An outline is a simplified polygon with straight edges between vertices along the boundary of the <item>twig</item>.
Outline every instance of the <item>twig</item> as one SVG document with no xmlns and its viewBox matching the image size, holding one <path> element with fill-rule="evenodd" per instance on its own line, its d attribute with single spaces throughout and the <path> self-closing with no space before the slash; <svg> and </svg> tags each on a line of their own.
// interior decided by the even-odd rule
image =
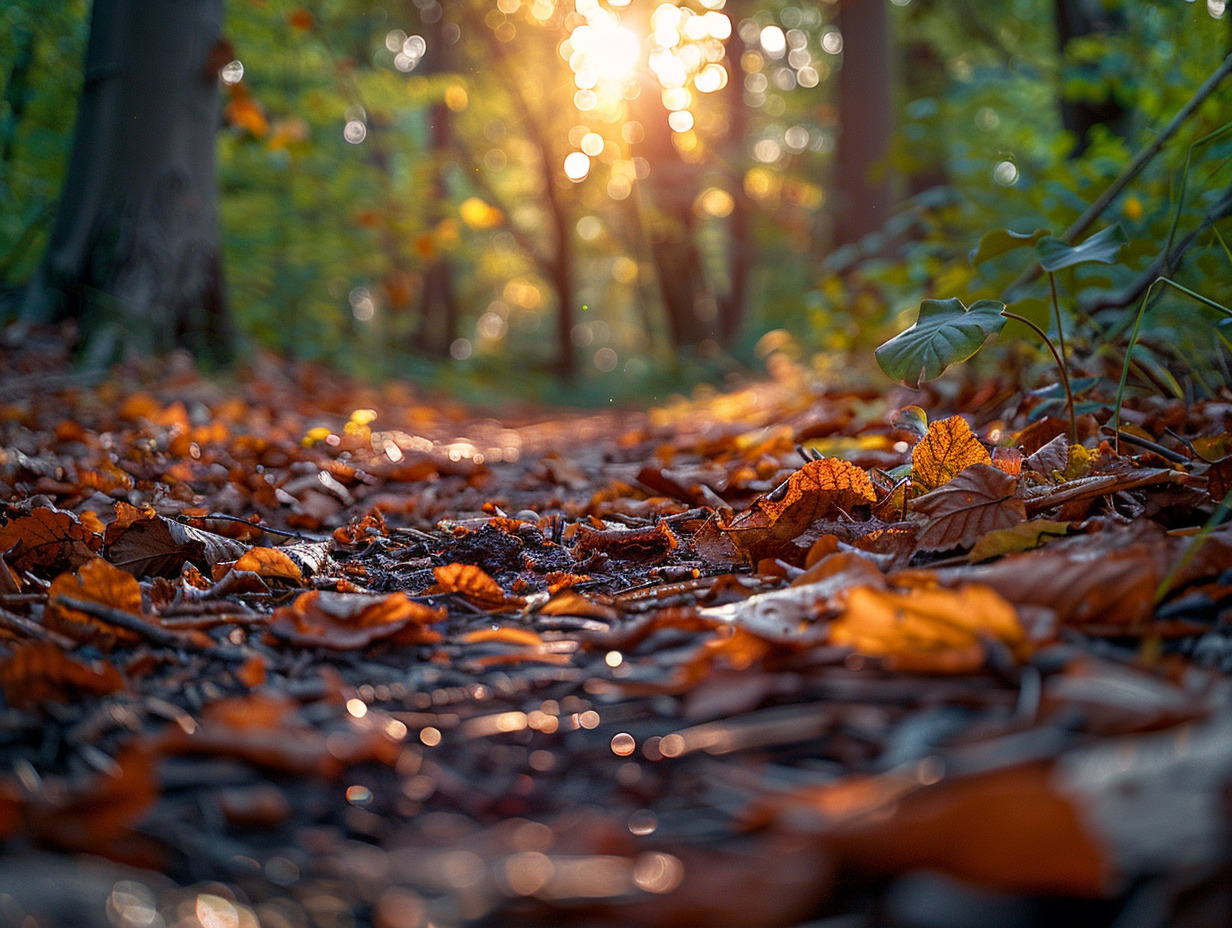
<svg viewBox="0 0 1232 928">
<path fill-rule="evenodd" d="M 36 640 L 50 642 L 55 644 L 65 650 L 70 650 L 76 647 L 77 643 L 71 639 L 49 629 L 29 619 L 0 607 L 0 629 Z"/>
<path fill-rule="evenodd" d="M 125 630 L 136 633 L 151 644 L 162 647 L 195 651 L 209 656 L 232 660 L 244 660 L 248 656 L 242 652 L 215 645 L 202 646 L 188 636 L 154 625 L 134 614 L 98 603 L 62 595 L 58 595 L 51 600 L 55 604 L 81 612 Z"/>
<path fill-rule="evenodd" d="M 1232 71 L 1232 52 L 1216 71 L 1212 73 L 1157 137 L 1138 153 L 1118 177 L 1059 238 L 1070 243 L 1093 223 L 1134 178 L 1142 171 L 1194 112 Z M 1041 272 L 1040 266 L 1034 260 L 1007 289 L 1003 296 L 1003 302 L 1012 302 L 1019 292 L 1036 279 Z M 1148 279 L 1154 280 L 1155 274 Z"/>
</svg>

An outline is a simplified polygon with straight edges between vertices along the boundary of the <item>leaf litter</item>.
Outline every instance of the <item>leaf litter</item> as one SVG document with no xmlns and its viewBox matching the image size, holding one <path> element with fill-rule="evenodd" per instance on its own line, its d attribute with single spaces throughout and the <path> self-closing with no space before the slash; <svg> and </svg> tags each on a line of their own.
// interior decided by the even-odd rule
<svg viewBox="0 0 1232 928">
<path fill-rule="evenodd" d="M 1056 420 L 983 420 L 961 405 L 930 421 L 922 394 L 858 395 L 797 377 L 637 413 L 512 413 L 499 422 L 393 386 L 381 392 L 301 366 L 261 359 L 225 390 L 184 365 L 121 368 L 101 384 L 5 396 L 0 428 L 0 716 L 0 889 L 30 925 L 668 925 L 939 924 L 978 902 L 985 925 L 1011 925 L 1076 912 L 1089 924 L 1199 924 L 1224 901 L 1232 766 L 1232 534 L 1210 520 L 1226 496 L 1232 405 L 1221 396 L 1191 406 L 1145 399 L 1126 412 L 1143 439 L 1170 452 L 1117 453 L 1092 424 L 1073 447 Z M 21 874 L 68 864 L 90 890 L 50 901 L 22 888 Z M 1148 893 L 1157 921 L 1132 921 Z"/>
</svg>

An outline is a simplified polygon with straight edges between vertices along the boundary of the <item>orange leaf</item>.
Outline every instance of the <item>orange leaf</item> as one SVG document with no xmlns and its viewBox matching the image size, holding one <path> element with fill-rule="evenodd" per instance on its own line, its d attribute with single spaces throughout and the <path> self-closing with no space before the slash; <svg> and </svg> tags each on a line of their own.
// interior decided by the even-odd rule
<svg viewBox="0 0 1232 928">
<path fill-rule="evenodd" d="M 1018 480 L 988 463 L 972 465 L 939 488 L 917 498 L 911 505 L 911 510 L 929 517 L 917 541 L 919 548 L 928 551 L 943 551 L 958 547 L 969 547 L 988 532 L 1012 527 L 1026 519 L 1025 501 L 1015 496 Z"/>
<path fill-rule="evenodd" d="M 241 556 L 234 564 L 233 569 L 253 572 L 264 578 L 287 580 L 297 583 L 303 582 L 303 574 L 301 568 L 282 550 L 266 547 L 254 547 Z"/>
<path fill-rule="evenodd" d="M 39 507 L 0 526 L 0 551 L 5 551 L 6 561 L 17 571 L 32 570 L 39 568 L 71 569 L 96 556 L 91 547 L 92 533 L 71 512 L 50 507 Z"/>
<path fill-rule="evenodd" d="M 960 415 L 930 423 L 926 436 L 916 445 L 912 455 L 913 469 L 913 482 L 917 488 L 924 490 L 940 487 L 968 467 L 978 463 L 988 464 L 991 460 L 989 453 L 972 431 L 966 421 Z"/>
<path fill-rule="evenodd" d="M 76 573 L 63 573 L 54 579 L 48 591 L 48 604 L 44 613 L 44 626 L 78 640 L 108 645 L 115 642 L 134 643 L 142 639 L 136 632 L 115 625 L 57 602 L 60 596 L 96 604 L 141 618 L 144 614 L 140 587 L 132 575 L 111 565 L 99 557 L 83 565 Z"/>
<path fill-rule="evenodd" d="M 300 595 L 293 604 L 276 609 L 270 619 L 269 632 L 281 640 L 304 647 L 319 647 L 337 650 L 360 649 L 380 640 L 390 640 L 400 644 L 432 643 L 440 640 L 439 634 L 425 627 L 444 618 L 443 612 L 413 601 L 403 593 L 378 596 L 350 593 L 332 593 L 314 590 Z"/>
<path fill-rule="evenodd" d="M 770 493 L 757 498 L 748 509 L 738 515 L 722 529 L 748 554 L 751 548 L 773 542 L 790 542 L 801 534 L 815 521 L 840 510 L 847 510 L 874 502 L 877 496 L 866 472 L 853 464 L 836 458 L 827 458 L 809 462 Z"/>
<path fill-rule="evenodd" d="M 23 642 L 14 646 L 11 654 L 0 662 L 0 683 L 8 705 L 18 708 L 33 708 L 45 701 L 71 703 L 85 696 L 100 696 L 122 689 L 123 682 L 116 668 L 106 660 L 83 662 L 71 658 L 57 645 L 47 642 Z"/>
<path fill-rule="evenodd" d="M 439 592 L 459 594 L 475 605 L 490 611 L 499 611 L 520 608 L 524 602 L 520 597 L 509 596 L 490 575 L 477 566 L 468 564 L 452 563 L 433 569 Z"/>
<path fill-rule="evenodd" d="M 1025 656 L 1029 643 L 1014 607 L 988 586 L 964 585 L 955 590 L 923 587 L 901 591 L 875 589 L 867 586 L 853 587 L 845 593 L 846 610 L 831 625 L 830 639 L 834 644 L 847 645 L 868 656 L 898 658 L 909 661 L 922 654 L 954 651 L 968 656 L 984 637 L 997 638 L 1019 656 Z M 965 661 L 959 661 L 957 669 L 970 670 Z"/>
</svg>

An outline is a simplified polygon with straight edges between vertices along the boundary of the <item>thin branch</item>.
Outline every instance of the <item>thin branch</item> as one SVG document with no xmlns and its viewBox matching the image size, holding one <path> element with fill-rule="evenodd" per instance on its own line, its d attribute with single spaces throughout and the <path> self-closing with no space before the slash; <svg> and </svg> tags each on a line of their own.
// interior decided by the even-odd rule
<svg viewBox="0 0 1232 928">
<path fill-rule="evenodd" d="M 1154 158 L 1168 141 L 1232 71 L 1232 54 L 1229 54 L 1218 69 L 1212 73 L 1157 137 L 1139 152 L 1122 173 L 1084 213 L 1058 237 L 1070 244 L 1093 223 L 1127 186 Z M 1002 301 L 1012 302 L 1021 290 L 1033 282 L 1042 271 L 1035 261 L 1007 288 Z M 1157 272 L 1150 279 L 1159 276 Z"/>
</svg>

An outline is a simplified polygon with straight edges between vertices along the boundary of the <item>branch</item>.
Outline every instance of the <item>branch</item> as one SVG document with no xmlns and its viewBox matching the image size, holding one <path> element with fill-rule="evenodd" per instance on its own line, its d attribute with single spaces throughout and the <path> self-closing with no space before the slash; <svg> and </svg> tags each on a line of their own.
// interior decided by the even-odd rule
<svg viewBox="0 0 1232 928">
<path fill-rule="evenodd" d="M 1125 188 L 1153 159 L 1168 141 L 1232 71 L 1232 52 L 1216 71 L 1212 73 L 1155 139 L 1139 152 L 1122 173 L 1059 238 L 1071 243 L 1094 222 Z M 1034 262 L 1008 287 L 1003 296 L 1003 302 L 1012 302 L 1019 292 L 1036 279 L 1041 272 L 1039 265 Z"/>
</svg>

